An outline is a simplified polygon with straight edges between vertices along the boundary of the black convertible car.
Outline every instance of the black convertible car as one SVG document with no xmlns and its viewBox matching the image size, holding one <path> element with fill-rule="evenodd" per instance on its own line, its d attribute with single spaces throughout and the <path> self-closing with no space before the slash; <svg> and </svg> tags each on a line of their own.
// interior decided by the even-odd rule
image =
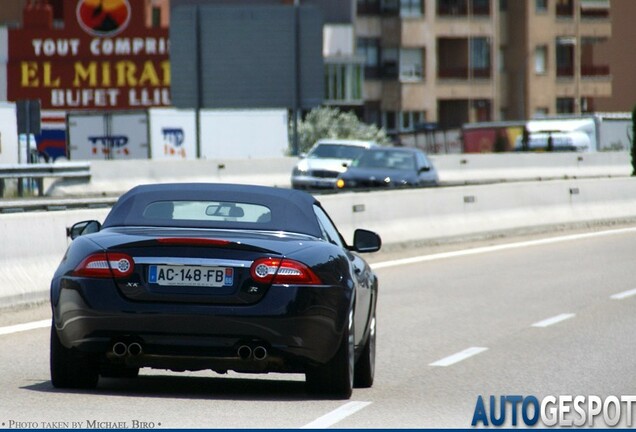
<svg viewBox="0 0 636 432">
<path fill-rule="evenodd" d="M 352 245 L 347 245 L 318 201 L 305 192 L 256 186 L 212 184 L 163 184 L 139 186 L 121 196 L 102 224 L 96 221 L 82 221 L 68 230 L 71 243 L 51 282 L 52 319 L 50 368 L 53 386 L 65 388 L 94 388 L 101 377 L 136 377 L 141 366 L 178 371 L 210 369 L 222 373 L 230 370 L 249 373 L 284 372 L 305 374 L 309 392 L 349 398 L 353 387 L 369 387 L 373 384 L 375 356 L 377 277 L 357 253 L 378 251 L 382 242 L 377 233 L 356 229 Z"/>
</svg>

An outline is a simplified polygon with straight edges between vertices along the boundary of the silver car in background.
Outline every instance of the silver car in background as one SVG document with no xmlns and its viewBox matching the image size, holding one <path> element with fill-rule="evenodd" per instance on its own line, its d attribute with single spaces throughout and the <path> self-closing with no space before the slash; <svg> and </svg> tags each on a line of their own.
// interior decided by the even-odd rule
<svg viewBox="0 0 636 432">
<path fill-rule="evenodd" d="M 297 163 L 292 172 L 291 181 L 292 187 L 298 189 L 303 189 L 326 188 L 333 189 L 339 175 L 344 172 L 349 164 L 363 153 L 367 149 L 378 145 L 373 141 L 351 140 L 322 139 L 316 142 L 306 155 L 301 155 L 301 160 Z"/>
</svg>

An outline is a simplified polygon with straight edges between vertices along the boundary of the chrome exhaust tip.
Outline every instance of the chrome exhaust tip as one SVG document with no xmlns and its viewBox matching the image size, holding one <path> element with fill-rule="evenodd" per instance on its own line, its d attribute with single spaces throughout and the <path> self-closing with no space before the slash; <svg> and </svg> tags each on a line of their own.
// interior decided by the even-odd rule
<svg viewBox="0 0 636 432">
<path fill-rule="evenodd" d="M 238 348 L 237 353 L 239 357 L 243 360 L 245 360 L 249 359 L 252 355 L 252 350 L 249 346 L 245 345 L 243 345 Z"/>
<path fill-rule="evenodd" d="M 112 353 L 116 356 L 119 357 L 123 357 L 128 352 L 128 348 L 125 343 L 121 342 L 117 342 L 113 345 L 112 349 Z"/>
<path fill-rule="evenodd" d="M 128 347 L 127 351 L 130 356 L 136 356 L 140 355 L 143 351 L 142 347 L 139 343 L 135 342 L 132 342 Z"/>
<path fill-rule="evenodd" d="M 262 346 L 257 346 L 253 351 L 254 358 L 259 361 L 263 360 L 267 358 L 268 353 L 266 348 Z"/>
</svg>

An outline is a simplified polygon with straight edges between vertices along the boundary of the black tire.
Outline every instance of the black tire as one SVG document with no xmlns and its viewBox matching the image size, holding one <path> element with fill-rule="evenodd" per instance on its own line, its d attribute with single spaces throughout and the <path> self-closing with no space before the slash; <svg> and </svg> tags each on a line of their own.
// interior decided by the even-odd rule
<svg viewBox="0 0 636 432">
<path fill-rule="evenodd" d="M 102 377 L 109 378 L 137 378 L 139 374 L 139 367 L 128 367 L 122 364 L 117 364 L 105 363 L 101 365 L 99 373 Z"/>
<path fill-rule="evenodd" d="M 54 387 L 59 388 L 88 389 L 92 389 L 96 387 L 99 380 L 97 356 L 93 354 L 76 352 L 63 346 L 59 339 L 54 325 L 51 326 L 50 349 L 50 369 L 51 381 Z"/>
<path fill-rule="evenodd" d="M 306 382 L 307 388 L 310 393 L 315 394 L 331 396 L 343 399 L 349 399 L 352 393 L 354 377 L 355 349 L 354 344 L 353 310 L 349 315 L 349 320 L 348 324 L 345 328 L 338 350 L 335 355 L 329 362 L 322 366 L 309 368 L 306 373 Z"/>
<path fill-rule="evenodd" d="M 359 358 L 355 365 L 354 382 L 354 387 L 359 388 L 368 388 L 372 387 L 374 380 L 376 348 L 376 320 L 375 313 L 370 323 L 369 335 Z"/>
</svg>

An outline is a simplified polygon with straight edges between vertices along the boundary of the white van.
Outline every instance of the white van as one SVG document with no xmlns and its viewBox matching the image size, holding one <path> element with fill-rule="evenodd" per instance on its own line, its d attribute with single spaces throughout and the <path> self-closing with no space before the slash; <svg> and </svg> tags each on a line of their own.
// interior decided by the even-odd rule
<svg viewBox="0 0 636 432">
<path fill-rule="evenodd" d="M 549 151 L 549 140 L 552 139 L 552 151 L 559 152 L 569 151 L 578 152 L 584 152 L 591 151 L 591 144 L 589 136 L 585 132 L 576 131 L 562 132 L 537 132 L 529 134 L 529 143 L 528 150 L 538 152 L 545 151 Z M 522 151 L 522 142 L 523 136 L 519 135 L 516 139 L 514 149 L 516 151 Z"/>
</svg>

